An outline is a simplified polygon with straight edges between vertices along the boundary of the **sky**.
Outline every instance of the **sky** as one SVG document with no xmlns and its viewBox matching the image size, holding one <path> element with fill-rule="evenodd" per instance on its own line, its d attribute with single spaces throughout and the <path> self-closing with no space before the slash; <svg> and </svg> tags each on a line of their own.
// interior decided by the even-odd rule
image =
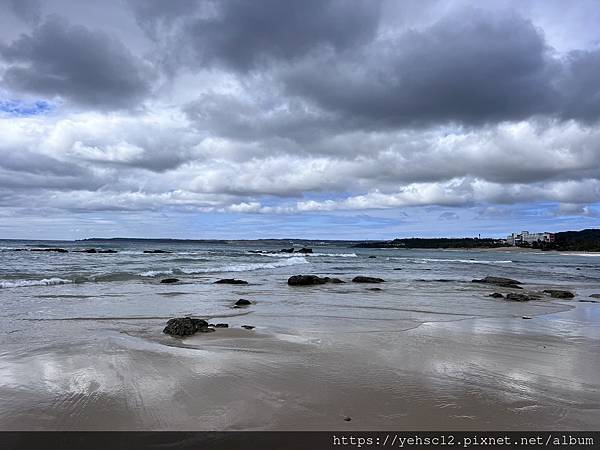
<svg viewBox="0 0 600 450">
<path fill-rule="evenodd" d="M 600 226 L 600 6 L 595 0 L 466 1 L 312 0 L 293 2 L 278 0 L 109 0 L 97 3 L 74 0 L 0 0 L 0 239 L 76 239 L 90 237 L 160 237 L 206 239 L 304 238 L 315 239 L 390 239 L 398 237 L 505 236 L 514 231 L 560 231 Z"/>
</svg>

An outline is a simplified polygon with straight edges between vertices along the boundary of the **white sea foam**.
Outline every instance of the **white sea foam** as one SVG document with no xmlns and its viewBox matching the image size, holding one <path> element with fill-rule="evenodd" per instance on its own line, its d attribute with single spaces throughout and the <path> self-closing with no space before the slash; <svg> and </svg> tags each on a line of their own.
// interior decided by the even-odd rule
<svg viewBox="0 0 600 450">
<path fill-rule="evenodd" d="M 332 257 L 353 258 L 359 256 L 354 253 L 305 253 L 307 254 L 302 253 L 302 257 Z M 259 255 L 271 257 L 284 258 L 291 258 L 298 257 L 298 253 L 256 253 Z"/>
<path fill-rule="evenodd" d="M 154 277 L 160 275 L 169 275 L 174 273 L 172 269 L 170 270 L 151 270 L 140 273 L 139 275 L 145 277 Z"/>
<path fill-rule="evenodd" d="M 310 263 L 304 257 L 294 256 L 296 257 L 287 258 L 283 260 L 270 263 L 246 263 L 230 265 L 220 267 L 200 268 L 182 268 L 181 272 L 188 274 L 190 274 L 224 272 L 240 272 L 267 269 L 274 269 L 279 267 L 283 267 Z"/>
<path fill-rule="evenodd" d="M 14 288 L 19 287 L 40 286 L 44 286 L 66 284 L 71 283 L 73 281 L 59 278 L 48 278 L 50 279 L 32 280 L 12 280 L 0 281 L 0 288 Z"/>
<path fill-rule="evenodd" d="M 509 264 L 514 262 L 511 260 L 474 260 L 468 259 L 470 260 L 460 259 L 445 259 L 427 258 L 423 258 L 423 261 L 430 262 L 453 262 L 471 264 Z"/>
</svg>

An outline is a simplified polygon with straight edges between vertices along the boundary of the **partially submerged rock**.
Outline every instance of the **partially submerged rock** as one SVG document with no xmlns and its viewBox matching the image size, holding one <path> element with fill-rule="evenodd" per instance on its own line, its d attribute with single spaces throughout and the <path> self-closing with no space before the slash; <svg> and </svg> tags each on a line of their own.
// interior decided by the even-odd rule
<svg viewBox="0 0 600 450">
<path fill-rule="evenodd" d="M 588 297 L 593 298 L 600 298 L 600 293 L 595 293 L 593 294 L 592 294 Z"/>
<path fill-rule="evenodd" d="M 227 328 L 230 326 L 226 323 L 216 323 L 218 324 L 210 325 L 208 326 L 213 326 L 215 328 Z"/>
<path fill-rule="evenodd" d="M 187 317 L 181 318 L 174 318 L 167 321 L 167 324 L 163 331 L 163 333 L 174 336 L 190 336 L 198 332 L 210 332 L 215 331 L 208 327 L 208 323 L 204 320 Z"/>
<path fill-rule="evenodd" d="M 248 284 L 248 282 L 244 280 L 236 279 L 221 279 L 219 280 L 214 282 L 214 284 L 227 284 L 240 285 L 244 285 Z"/>
<path fill-rule="evenodd" d="M 110 254 L 119 253 L 116 250 L 108 249 L 104 250 L 98 250 L 98 253 L 106 254 Z"/>
<path fill-rule="evenodd" d="M 370 259 L 374 259 L 377 257 L 373 255 L 371 255 L 367 257 Z"/>
<path fill-rule="evenodd" d="M 158 249 L 154 249 L 156 250 L 144 250 L 143 253 L 148 254 L 158 254 L 173 253 L 170 251 L 162 250 Z"/>
<path fill-rule="evenodd" d="M 242 325 L 241 327 L 248 330 L 251 330 L 255 328 L 255 326 L 246 325 Z"/>
<path fill-rule="evenodd" d="M 30 250 L 30 251 L 37 252 L 49 252 L 64 253 L 68 253 L 68 250 L 61 248 L 35 248 Z"/>
<path fill-rule="evenodd" d="M 162 284 L 167 284 L 176 283 L 180 281 L 179 279 L 175 278 L 165 278 L 167 279 L 163 279 L 159 282 Z"/>
<path fill-rule="evenodd" d="M 298 250 L 297 249 L 296 253 L 300 253 L 309 254 L 313 253 L 313 250 L 310 248 L 302 248 Z"/>
<path fill-rule="evenodd" d="M 499 286 L 512 288 L 517 289 L 521 289 L 523 288 L 517 285 L 522 284 L 520 281 L 508 278 L 488 276 L 482 279 L 475 279 L 471 282 L 478 283 L 482 283 L 491 284 Z"/>
<path fill-rule="evenodd" d="M 381 283 L 386 281 L 380 278 L 364 276 L 357 276 L 352 279 L 352 282 L 359 283 Z"/>
<path fill-rule="evenodd" d="M 294 248 L 292 247 L 293 248 L 282 249 L 281 248 L 280 253 L 294 253 Z"/>
<path fill-rule="evenodd" d="M 504 298 L 503 294 L 496 292 L 489 294 L 489 297 L 498 298 Z"/>
<path fill-rule="evenodd" d="M 288 278 L 288 285 L 293 286 L 303 286 L 324 284 L 330 282 L 331 279 L 328 277 L 321 277 L 314 275 L 296 275 Z"/>
<path fill-rule="evenodd" d="M 248 306 L 252 304 L 252 302 L 248 300 L 244 299 L 238 299 L 234 305 L 234 306 L 238 307 L 243 306 Z"/>
<path fill-rule="evenodd" d="M 514 293 L 509 293 L 505 296 L 506 300 L 511 301 L 523 302 L 533 300 L 531 299 L 533 298 L 526 294 Z"/>
<path fill-rule="evenodd" d="M 575 296 L 572 292 L 564 290 L 548 289 L 547 289 L 543 291 L 543 292 L 550 295 L 552 298 L 565 299 L 569 299 L 574 297 Z"/>
<path fill-rule="evenodd" d="M 367 290 L 374 291 L 383 291 L 383 289 L 376 287 L 372 288 L 368 288 Z"/>
</svg>

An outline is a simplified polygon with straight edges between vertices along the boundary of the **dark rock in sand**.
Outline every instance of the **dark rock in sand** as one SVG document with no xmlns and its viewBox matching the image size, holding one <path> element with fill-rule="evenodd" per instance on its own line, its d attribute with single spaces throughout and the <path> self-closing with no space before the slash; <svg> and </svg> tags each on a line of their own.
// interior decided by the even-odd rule
<svg viewBox="0 0 600 450">
<path fill-rule="evenodd" d="M 64 253 L 68 253 L 68 250 L 61 248 L 37 248 L 35 249 L 31 249 L 31 251 L 36 252 L 49 252 Z"/>
<path fill-rule="evenodd" d="M 252 304 L 251 301 L 244 299 L 239 299 L 234 305 L 239 307 L 240 306 L 247 306 Z"/>
<path fill-rule="evenodd" d="M 205 320 L 199 319 L 195 319 L 188 317 L 182 318 L 175 318 L 168 320 L 167 324 L 163 331 L 163 333 L 175 336 L 189 336 L 199 332 L 208 332 L 215 331 L 208 328 L 208 324 Z"/>
<path fill-rule="evenodd" d="M 497 298 L 504 298 L 503 294 L 495 292 L 491 294 L 489 294 L 490 297 Z"/>
<path fill-rule="evenodd" d="M 533 299 L 529 295 L 517 293 L 510 293 L 505 296 L 506 300 L 511 301 L 523 302 L 532 300 Z"/>
<path fill-rule="evenodd" d="M 596 293 L 592 294 L 588 297 L 593 298 L 600 298 L 600 294 Z"/>
<path fill-rule="evenodd" d="M 167 284 L 176 283 L 180 281 L 180 280 L 176 278 L 167 278 L 162 280 L 159 282 L 163 284 Z"/>
<path fill-rule="evenodd" d="M 313 250 L 310 248 L 302 248 L 298 250 L 297 249 L 296 253 L 300 253 L 309 254 L 313 253 Z"/>
<path fill-rule="evenodd" d="M 375 259 L 377 257 L 372 255 L 367 258 L 371 259 Z"/>
<path fill-rule="evenodd" d="M 352 420 L 350 417 L 344 417 L 344 421 L 347 421 L 348 422 Z"/>
<path fill-rule="evenodd" d="M 378 283 L 385 282 L 385 280 L 375 277 L 359 276 L 355 276 L 357 277 L 353 278 L 352 282 L 359 283 Z"/>
<path fill-rule="evenodd" d="M 255 326 L 246 325 L 242 325 L 241 327 L 248 330 L 251 330 L 255 328 Z"/>
<path fill-rule="evenodd" d="M 148 254 L 160 254 L 171 253 L 173 252 L 169 251 L 157 249 L 158 250 L 144 250 L 143 253 Z"/>
<path fill-rule="evenodd" d="M 280 253 L 292 253 L 294 252 L 294 248 L 293 247 L 291 248 L 286 249 L 282 249 L 281 248 Z"/>
<path fill-rule="evenodd" d="M 532 317 L 528 316 L 522 316 L 522 319 L 526 319 L 527 320 L 532 319 Z"/>
<path fill-rule="evenodd" d="M 227 328 L 230 326 L 226 323 L 217 323 L 217 324 L 213 326 L 216 328 Z"/>
<path fill-rule="evenodd" d="M 552 298 L 565 299 L 569 299 L 574 297 L 575 295 L 571 292 L 563 290 L 548 289 L 543 291 L 544 293 L 549 294 L 550 294 Z"/>
<path fill-rule="evenodd" d="M 484 283 L 497 285 L 499 286 L 512 288 L 517 289 L 523 289 L 518 285 L 522 282 L 509 278 L 497 277 L 488 276 L 482 279 L 475 279 L 471 282 L 478 283 Z"/>
<path fill-rule="evenodd" d="M 240 285 L 244 285 L 248 284 L 248 282 L 243 280 L 235 279 L 221 279 L 219 280 L 214 282 L 214 284 L 227 284 Z"/>
</svg>

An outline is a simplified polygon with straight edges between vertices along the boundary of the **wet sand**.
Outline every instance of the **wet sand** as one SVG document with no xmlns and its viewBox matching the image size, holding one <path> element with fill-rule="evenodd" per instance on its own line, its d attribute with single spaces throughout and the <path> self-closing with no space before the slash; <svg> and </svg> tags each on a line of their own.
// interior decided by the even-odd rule
<svg viewBox="0 0 600 450">
<path fill-rule="evenodd" d="M 474 429 L 497 430 L 539 429 L 592 430 L 600 423 L 600 304 L 556 302 L 565 311 L 538 315 L 527 321 L 520 316 L 499 318 L 450 317 L 445 321 L 428 322 L 412 327 L 399 326 L 397 331 L 358 331 L 348 328 L 290 333 L 260 326 L 253 330 L 239 329 L 243 316 L 233 329 L 223 329 L 181 340 L 161 335 L 163 321 L 158 319 L 139 332 L 123 332 L 118 323 L 113 327 L 95 327 L 93 320 L 83 326 L 76 321 L 60 324 L 64 334 L 87 332 L 86 339 L 73 338 L 73 345 L 21 346 L 19 352 L 9 351 L 0 354 L 0 430 L 343 430 Z"/>
</svg>

